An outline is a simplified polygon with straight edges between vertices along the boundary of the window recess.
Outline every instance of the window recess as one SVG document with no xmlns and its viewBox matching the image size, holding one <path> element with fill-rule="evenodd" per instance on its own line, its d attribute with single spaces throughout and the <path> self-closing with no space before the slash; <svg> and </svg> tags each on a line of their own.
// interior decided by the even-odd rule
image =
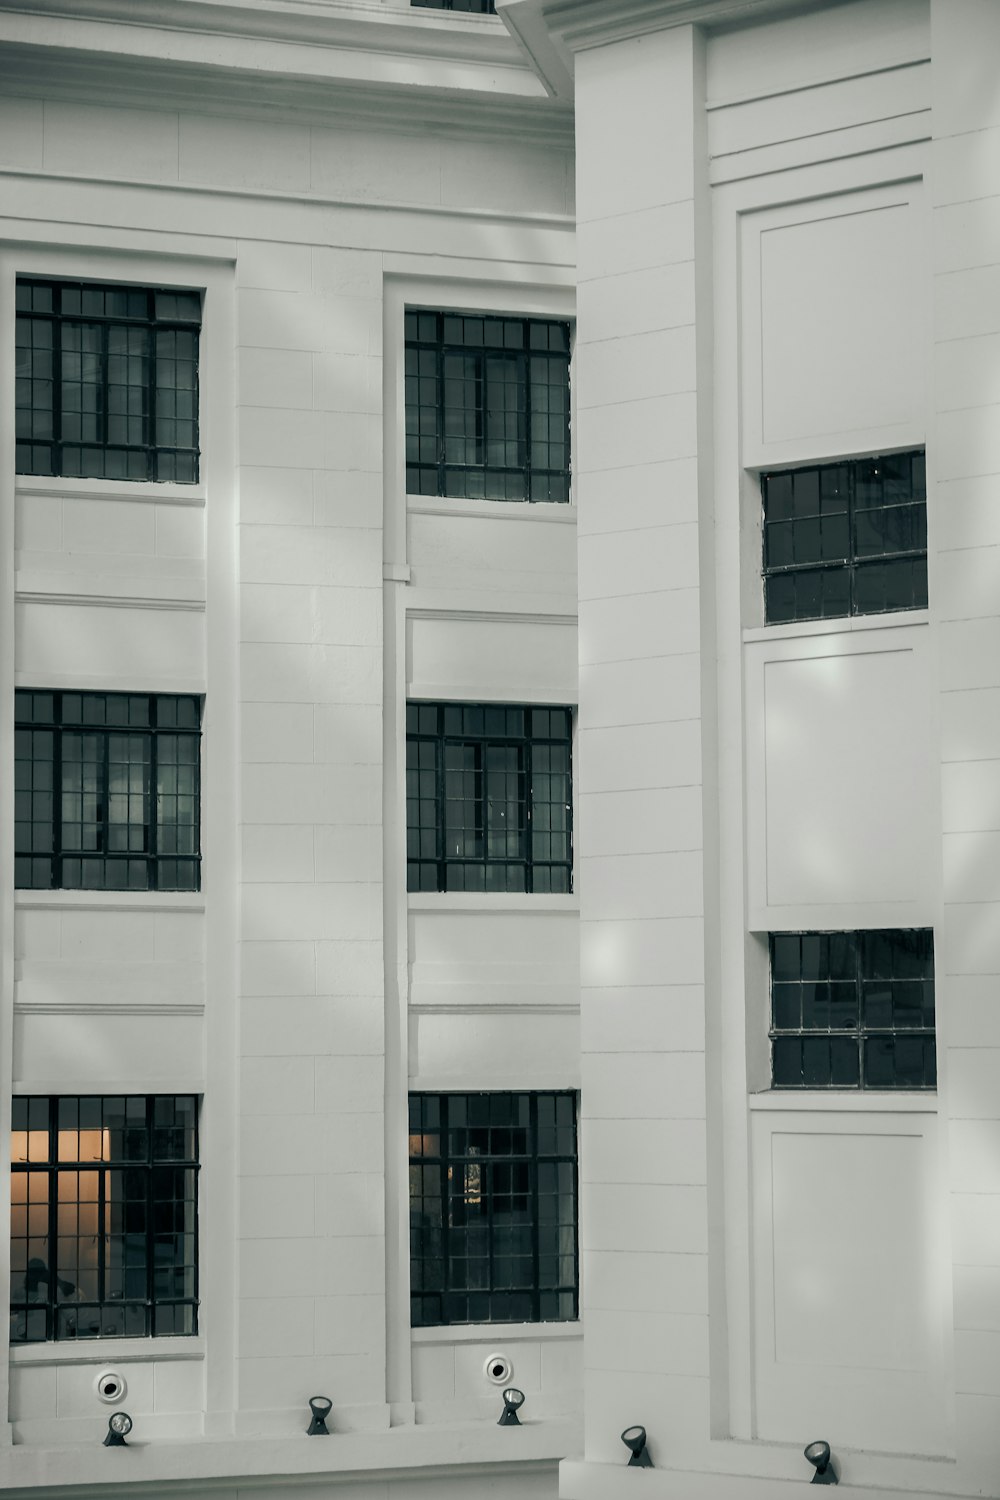
<svg viewBox="0 0 1000 1500">
<path fill-rule="evenodd" d="M 776 1088 L 935 1089 L 936 1065 L 933 931 L 928 928 L 845 932 L 771 933 L 770 938 L 772 1087 Z"/>
<path fill-rule="evenodd" d="M 201 701 L 195 696 L 83 693 L 22 689 L 15 692 L 15 886 L 20 889 L 135 890 L 198 890 L 200 886 L 200 747 Z"/>
<path fill-rule="evenodd" d="M 571 710 L 565 707 L 409 702 L 407 708 L 407 889 L 411 891 L 457 891 L 569 893 L 572 889 L 572 829 Z"/>
<path fill-rule="evenodd" d="M 407 494 L 531 502 L 568 502 L 570 481 L 569 408 L 570 331 L 567 322 L 496 315 L 410 310 L 405 313 L 405 361 Z"/>
<path fill-rule="evenodd" d="M 576 1101 L 572 1093 L 498 1093 L 409 1095 L 411 1263 L 411 1319 L 413 1327 L 492 1322 L 535 1322 L 578 1318 Z"/>
<path fill-rule="evenodd" d="M 15 1097 L 12 1102 L 11 1167 L 11 1343 L 193 1334 L 197 1331 L 197 1185 L 198 1163 L 197 1100 L 194 1096 Z"/>
<path fill-rule="evenodd" d="M 769 624 L 925 608 L 928 603 L 925 457 L 922 449 L 904 453 L 761 474 L 765 622 Z"/>
<path fill-rule="evenodd" d="M 16 471 L 24 474 L 185 483 L 198 482 L 198 371 L 201 295 L 192 291 L 18 278 L 16 285 Z"/>
</svg>

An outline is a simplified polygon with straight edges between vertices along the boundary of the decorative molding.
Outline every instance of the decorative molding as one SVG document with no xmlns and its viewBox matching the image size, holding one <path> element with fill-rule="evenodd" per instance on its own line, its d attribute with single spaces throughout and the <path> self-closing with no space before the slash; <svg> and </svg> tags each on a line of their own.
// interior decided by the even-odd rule
<svg viewBox="0 0 1000 1500">
<path fill-rule="evenodd" d="M 195 109 L 202 114 L 256 116 L 302 124 L 363 126 L 372 129 L 543 142 L 572 148 L 573 116 L 565 102 L 548 98 L 517 43 L 494 21 L 469 27 L 402 25 L 388 7 L 371 8 L 378 21 L 352 26 L 340 19 L 321 28 L 324 38 L 275 34 L 272 47 L 261 48 L 262 33 L 215 32 L 191 25 L 196 3 L 160 7 L 179 11 L 181 18 L 168 28 L 12 11 L 9 0 L 0 0 L 0 86 L 5 94 L 33 95 L 51 93 L 62 101 L 114 98 L 115 105 L 164 109 Z M 268 18 L 263 7 L 253 13 L 262 27 Z"/>
<path fill-rule="evenodd" d="M 538 611 L 519 611 L 512 602 L 512 607 L 506 610 L 492 609 L 477 610 L 458 608 L 418 606 L 407 606 L 407 618 L 480 623 L 506 624 L 510 623 L 554 625 L 576 627 L 578 620 L 577 613 Z M 448 693 L 445 698 L 454 698 L 454 693 Z"/>
<path fill-rule="evenodd" d="M 545 1002 L 533 1003 L 499 1002 L 493 1001 L 488 1004 L 480 1005 L 463 1001 L 454 1003 L 438 1002 L 423 1002 L 411 996 L 408 1008 L 410 1014 L 455 1016 L 460 1015 L 474 1016 L 521 1015 L 578 1015 L 580 1011 L 580 1002 Z"/>
<path fill-rule="evenodd" d="M 205 1004 L 197 1004 L 154 1002 L 150 1003 L 128 1002 L 117 1004 L 105 1002 L 14 1002 L 14 1013 L 25 1015 L 97 1015 L 132 1016 L 166 1015 L 177 1016 L 204 1016 Z"/>
<path fill-rule="evenodd" d="M 123 595 L 15 589 L 15 603 L 153 610 L 158 611 L 183 611 L 203 613 L 206 607 L 205 599 L 187 599 L 176 597 L 127 596 Z"/>
<path fill-rule="evenodd" d="M 46 172 L 41 170 L 0 166 L 0 179 L 22 179 L 30 183 L 107 188 L 133 188 L 151 192 L 177 195 L 188 194 L 216 199 L 225 198 L 299 205 L 325 211 L 329 209 L 363 210 L 367 213 L 386 213 L 465 221 L 472 223 L 518 224 L 532 228 L 575 232 L 575 216 L 568 214 L 547 214 L 509 210 L 483 210 L 447 205 L 337 198 L 306 191 L 292 192 L 246 186 L 236 187 L 184 181 L 160 181 Z M 0 97 L 10 96 L 0 68 Z"/>
</svg>

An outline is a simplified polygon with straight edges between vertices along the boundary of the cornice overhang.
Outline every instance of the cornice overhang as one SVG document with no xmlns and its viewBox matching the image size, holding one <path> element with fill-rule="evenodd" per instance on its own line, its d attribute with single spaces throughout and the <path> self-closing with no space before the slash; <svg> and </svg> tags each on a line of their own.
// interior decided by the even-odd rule
<svg viewBox="0 0 1000 1500">
<path fill-rule="evenodd" d="M 817 0 L 496 0 L 497 12 L 519 43 L 548 93 L 569 101 L 573 92 L 574 57 L 577 52 L 683 25 L 697 25 L 709 29 L 734 27 L 780 13 L 792 13 L 815 7 Z"/>
<path fill-rule="evenodd" d="M 517 44 L 495 18 L 404 8 L 363 0 L 91 0 L 0 0 L 0 91 L 158 108 L 194 108 L 203 113 L 257 115 L 325 124 L 351 122 L 373 128 L 502 134 L 509 139 L 572 143 L 572 115 L 567 105 L 551 100 Z"/>
</svg>

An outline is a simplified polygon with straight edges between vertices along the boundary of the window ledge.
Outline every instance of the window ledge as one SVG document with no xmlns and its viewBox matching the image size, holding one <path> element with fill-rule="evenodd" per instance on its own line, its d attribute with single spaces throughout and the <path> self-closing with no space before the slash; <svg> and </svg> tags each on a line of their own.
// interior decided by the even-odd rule
<svg viewBox="0 0 1000 1500">
<path fill-rule="evenodd" d="M 491 1323 L 477 1325 L 469 1324 L 411 1328 L 411 1342 L 424 1344 L 491 1343 L 501 1347 L 504 1343 L 559 1339 L 581 1339 L 583 1335 L 583 1321 L 561 1321 L 513 1324 Z"/>
<path fill-rule="evenodd" d="M 763 642 L 816 636 L 929 625 L 929 609 L 891 611 L 886 613 L 807 620 L 743 628 L 742 639 L 744 643 Z"/>
<path fill-rule="evenodd" d="M 407 496 L 407 508 L 410 513 L 458 517 L 542 521 L 576 524 L 576 506 L 570 502 L 524 502 L 455 499 L 451 501 L 425 497 Z"/>
<path fill-rule="evenodd" d="M 549 912 L 579 912 L 579 897 L 573 894 L 525 893 L 447 892 L 434 893 L 423 892 L 407 894 L 407 911 L 447 912 L 470 911 L 483 913 L 526 912 L 541 914 Z"/>
<path fill-rule="evenodd" d="M 748 1095 L 748 1104 L 751 1111 L 831 1111 L 845 1113 L 922 1113 L 935 1114 L 939 1111 L 937 1091 L 804 1089 L 784 1090 L 768 1090 Z"/>
<path fill-rule="evenodd" d="M 133 480 L 91 479 L 68 476 L 30 475 L 18 474 L 15 481 L 16 493 L 62 499 L 87 498 L 105 501 L 134 501 L 198 507 L 205 507 L 206 492 L 204 483 L 186 484 Z"/>
<path fill-rule="evenodd" d="M 203 1360 L 205 1356 L 205 1340 L 199 1336 L 170 1336 L 161 1338 L 98 1339 L 82 1341 L 52 1341 L 35 1344 L 14 1345 L 10 1349 L 10 1362 L 15 1365 L 52 1366 L 87 1364 L 150 1362 L 154 1361 Z"/>
<path fill-rule="evenodd" d="M 21 909 L 63 909 L 117 911 L 124 910 L 205 912 L 205 895 L 200 892 L 54 890 L 20 889 L 15 891 L 15 907 Z"/>
</svg>

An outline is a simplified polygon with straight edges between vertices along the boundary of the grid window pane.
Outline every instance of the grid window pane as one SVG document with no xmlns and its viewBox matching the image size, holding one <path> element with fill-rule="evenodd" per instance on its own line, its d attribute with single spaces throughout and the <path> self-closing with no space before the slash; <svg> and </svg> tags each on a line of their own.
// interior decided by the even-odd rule
<svg viewBox="0 0 1000 1500">
<path fill-rule="evenodd" d="M 572 822 L 571 711 L 566 708 L 530 708 L 512 705 L 432 704 L 411 702 L 407 706 L 407 883 L 410 891 L 570 892 L 572 888 Z"/>
<path fill-rule="evenodd" d="M 499 1093 L 481 1094 L 409 1095 L 411 1280 L 412 1325 L 431 1326 L 455 1323 L 538 1321 L 577 1318 L 577 1198 L 575 1097 L 571 1094 Z"/>
<path fill-rule="evenodd" d="M 143 1337 L 170 1332 L 197 1332 L 197 1101 L 194 1096 L 133 1096 L 44 1098 L 17 1096 L 12 1104 L 11 1299 L 11 1342 L 106 1337 Z"/>
<path fill-rule="evenodd" d="M 932 1089 L 936 1084 L 933 932 L 929 929 L 821 933 L 776 933 L 770 935 L 772 1085 L 776 1088 L 837 1087 Z"/>
<path fill-rule="evenodd" d="M 15 882 L 18 888 L 68 889 L 197 890 L 200 883 L 200 700 L 192 696 L 44 692 L 26 689 L 15 693 Z"/>
<path fill-rule="evenodd" d="M 566 502 L 569 498 L 569 333 L 568 324 L 497 316 L 410 310 L 405 315 L 405 372 L 407 487 L 409 493 L 492 500 Z"/>
<path fill-rule="evenodd" d="M 411 7 L 418 8 L 428 8 L 475 14 L 495 14 L 495 5 L 494 0 L 410 0 Z"/>
<path fill-rule="evenodd" d="M 763 568 L 766 623 L 774 623 L 927 607 L 926 481 L 923 450 L 810 468 L 762 474 L 763 534 Z"/>
<path fill-rule="evenodd" d="M 198 293 L 19 279 L 17 283 L 16 350 L 16 399 L 17 473 L 194 483 L 198 477 L 198 349 L 201 309 Z"/>
</svg>

